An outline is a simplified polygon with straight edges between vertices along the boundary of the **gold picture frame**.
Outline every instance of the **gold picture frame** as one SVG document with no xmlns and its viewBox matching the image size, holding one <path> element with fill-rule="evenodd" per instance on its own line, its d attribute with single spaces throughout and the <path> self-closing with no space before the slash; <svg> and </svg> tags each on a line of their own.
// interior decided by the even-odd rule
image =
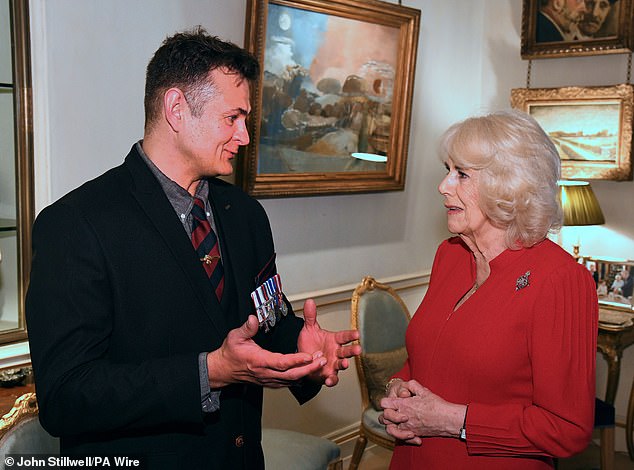
<svg viewBox="0 0 634 470">
<path fill-rule="evenodd" d="M 530 88 L 512 89 L 511 94 L 511 107 L 527 112 L 536 119 L 555 143 L 562 160 L 562 179 L 632 180 L 632 125 L 634 98 L 634 88 L 630 83 L 606 87 L 571 87 L 534 89 Z"/>
<path fill-rule="evenodd" d="M 634 260 L 611 258 L 601 258 L 586 256 L 582 258 L 583 263 L 588 269 L 594 278 L 597 288 L 597 296 L 601 307 L 613 310 L 625 311 L 630 313 L 634 313 L 634 298 L 631 291 L 632 281 L 629 277 L 629 273 L 634 279 Z M 623 271 L 626 270 L 628 275 L 627 280 L 623 279 Z M 626 292 L 626 288 L 629 279 L 629 288 Z"/>
<path fill-rule="evenodd" d="M 521 34 L 521 58 L 528 59 L 581 56 L 622 53 L 632 52 L 633 42 L 634 4 L 633 0 L 611 0 L 604 2 L 605 8 L 595 10 L 594 14 L 589 12 L 583 2 L 577 2 L 575 6 L 559 0 L 523 0 Z M 577 11 L 570 11 L 576 7 Z"/>
<path fill-rule="evenodd" d="M 247 0 L 245 46 L 257 56 L 262 66 L 260 79 L 252 90 L 253 111 L 249 121 L 250 144 L 244 148 L 236 170 L 236 182 L 248 193 L 257 197 L 281 197 L 400 190 L 404 189 L 416 55 L 420 21 L 420 10 L 374 0 Z M 363 158 L 351 157 L 353 153 Z"/>
</svg>

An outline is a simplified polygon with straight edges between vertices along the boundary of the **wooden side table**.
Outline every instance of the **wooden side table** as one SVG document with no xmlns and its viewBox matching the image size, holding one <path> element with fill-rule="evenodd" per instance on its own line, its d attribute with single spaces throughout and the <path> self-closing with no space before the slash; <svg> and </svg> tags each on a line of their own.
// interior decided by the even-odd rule
<svg viewBox="0 0 634 470">
<path fill-rule="evenodd" d="M 597 343 L 597 348 L 602 354 L 608 365 L 608 370 L 607 385 L 605 397 L 606 402 L 613 405 L 616 397 L 620 376 L 621 362 L 623 351 L 634 343 L 634 325 L 630 324 L 622 327 L 608 327 L 600 323 L 599 327 Z M 626 423 L 626 442 L 630 459 L 634 460 L 634 381 L 633 381 L 629 399 Z M 634 314 L 628 314 L 634 322 Z"/>
</svg>

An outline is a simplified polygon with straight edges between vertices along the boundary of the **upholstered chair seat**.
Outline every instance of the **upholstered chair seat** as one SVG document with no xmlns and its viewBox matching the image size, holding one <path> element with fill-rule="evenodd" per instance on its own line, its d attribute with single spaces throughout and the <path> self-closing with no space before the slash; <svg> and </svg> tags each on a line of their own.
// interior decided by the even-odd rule
<svg viewBox="0 0 634 470">
<path fill-rule="evenodd" d="M 327 439 L 307 434 L 286 430 L 263 428 L 262 433 L 262 443 L 265 459 L 265 466 L 267 470 L 342 470 L 342 461 L 340 457 L 340 448 L 334 443 Z"/>
</svg>

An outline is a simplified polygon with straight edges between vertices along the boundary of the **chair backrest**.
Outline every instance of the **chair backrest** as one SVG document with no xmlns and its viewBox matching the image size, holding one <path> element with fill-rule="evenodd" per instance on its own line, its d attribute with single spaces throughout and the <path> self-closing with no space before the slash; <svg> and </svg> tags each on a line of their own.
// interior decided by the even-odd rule
<svg viewBox="0 0 634 470">
<path fill-rule="evenodd" d="M 405 333 L 410 319 L 410 315 L 406 306 L 398 294 L 389 286 L 380 283 L 370 276 L 366 276 L 353 292 L 351 308 L 351 328 L 359 330 L 362 355 L 355 357 L 364 410 L 370 403 L 377 409 L 387 379 L 401 368 L 407 357 L 405 347 Z"/>
<path fill-rule="evenodd" d="M 0 462 L 4 462 L 4 457 L 9 454 L 52 454 L 59 455 L 60 450 L 59 439 L 53 437 L 45 431 L 39 423 L 37 402 L 35 393 L 26 393 L 16 400 L 15 404 L 11 411 L 0 419 Z"/>
</svg>

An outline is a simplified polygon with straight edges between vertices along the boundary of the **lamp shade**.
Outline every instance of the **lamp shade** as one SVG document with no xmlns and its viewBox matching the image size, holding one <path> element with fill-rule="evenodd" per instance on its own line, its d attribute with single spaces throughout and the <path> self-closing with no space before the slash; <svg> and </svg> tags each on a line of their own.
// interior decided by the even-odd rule
<svg viewBox="0 0 634 470">
<path fill-rule="evenodd" d="M 564 215 L 563 226 L 601 225 L 605 223 L 605 219 L 597 199 L 589 183 L 581 181 L 559 181 L 559 195 Z"/>
</svg>

